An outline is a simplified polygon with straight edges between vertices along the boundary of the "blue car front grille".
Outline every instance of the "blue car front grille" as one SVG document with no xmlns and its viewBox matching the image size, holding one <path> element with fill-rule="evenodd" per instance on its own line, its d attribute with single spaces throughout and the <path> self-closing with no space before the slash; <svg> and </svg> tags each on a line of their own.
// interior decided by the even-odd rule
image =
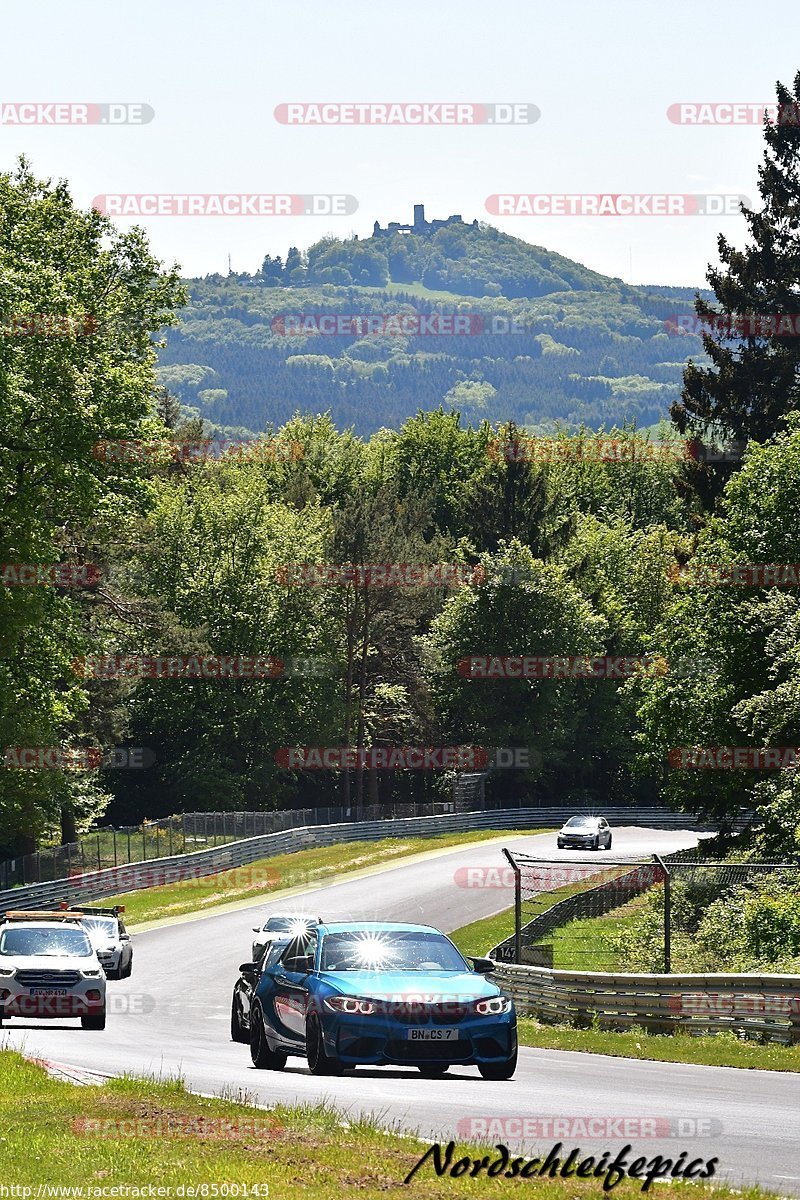
<svg viewBox="0 0 800 1200">
<path fill-rule="evenodd" d="M 459 1062 L 472 1057 L 472 1046 L 469 1040 L 438 1042 L 406 1041 L 392 1038 L 387 1044 L 386 1051 L 388 1057 L 400 1062 L 441 1061 Z"/>
<path fill-rule="evenodd" d="M 392 1019 L 404 1024 L 419 1026 L 427 1024 L 449 1026 L 464 1020 L 474 1014 L 468 1005 L 457 1002 L 430 1003 L 408 1001 L 410 1002 L 392 1002 L 385 1005 L 383 1011 Z"/>
</svg>

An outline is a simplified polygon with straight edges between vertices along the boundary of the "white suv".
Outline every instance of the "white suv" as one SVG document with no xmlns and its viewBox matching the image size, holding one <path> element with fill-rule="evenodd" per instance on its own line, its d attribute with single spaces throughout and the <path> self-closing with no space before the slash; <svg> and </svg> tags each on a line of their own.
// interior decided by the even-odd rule
<svg viewBox="0 0 800 1200">
<path fill-rule="evenodd" d="M 106 979 L 91 940 L 82 926 L 80 913 L 8 912 L 0 920 L 0 1025 L 4 1018 L 16 1017 L 42 1019 L 80 1017 L 83 1029 L 102 1030 L 106 1026 Z"/>
</svg>

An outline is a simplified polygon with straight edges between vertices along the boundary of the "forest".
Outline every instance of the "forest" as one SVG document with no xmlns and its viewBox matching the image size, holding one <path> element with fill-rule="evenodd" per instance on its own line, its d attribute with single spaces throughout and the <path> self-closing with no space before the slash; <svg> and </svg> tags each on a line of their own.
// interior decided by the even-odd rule
<svg viewBox="0 0 800 1200">
<path fill-rule="evenodd" d="M 3 752 L 0 846 L 10 853 L 108 821 L 128 823 L 180 811 L 272 809 L 345 803 L 357 817 L 366 804 L 447 795 L 465 763 L 486 774 L 487 796 L 581 806 L 667 802 L 729 825 L 743 809 L 757 810 L 771 853 L 798 853 L 796 746 L 800 743 L 799 341 L 777 321 L 736 333 L 719 315 L 797 313 L 800 235 L 784 223 L 787 193 L 800 200 L 796 163 L 800 129 L 767 125 L 760 211 L 744 211 L 751 239 L 745 252 L 719 241 L 720 262 L 694 302 L 701 352 L 682 365 L 663 326 L 680 302 L 670 290 L 640 294 L 615 281 L 612 308 L 596 276 L 545 252 L 512 253 L 503 237 L 480 227 L 440 231 L 442 263 L 421 285 L 464 285 L 493 270 L 499 288 L 475 312 L 551 321 L 534 354 L 490 356 L 516 335 L 452 336 L 447 351 L 413 353 L 372 334 L 321 355 L 275 348 L 281 314 L 306 312 L 337 288 L 332 312 L 362 313 L 369 271 L 378 313 L 401 249 L 383 237 L 388 276 L 369 245 L 358 280 L 342 280 L 353 249 L 332 243 L 299 257 L 290 279 L 184 281 L 154 258 L 141 229 L 121 232 L 101 213 L 76 207 L 67 184 L 39 180 L 25 161 L 0 178 L 0 271 L 3 281 L 3 335 L 0 339 L 0 742 Z M 611 401 L 624 371 L 650 396 L 659 369 L 659 404 L 620 414 Z M 535 368 L 558 420 L 545 431 L 529 371 Z M 408 241 L 405 272 L 416 280 L 426 250 Z M 240 368 L 246 335 L 248 391 L 223 388 Z M 114 750 L 133 747 L 138 769 L 116 769 Z M 319 382 L 340 374 L 342 405 Z M 557 398 L 569 379 L 574 406 L 565 414 Z M 456 378 L 435 404 L 418 384 L 424 375 L 436 394 Z M 419 308 L 419 295 L 399 292 L 394 302 Z M 493 366 L 476 369 L 473 340 Z M 576 360 L 595 364 L 587 374 L 565 371 Z"/>
</svg>

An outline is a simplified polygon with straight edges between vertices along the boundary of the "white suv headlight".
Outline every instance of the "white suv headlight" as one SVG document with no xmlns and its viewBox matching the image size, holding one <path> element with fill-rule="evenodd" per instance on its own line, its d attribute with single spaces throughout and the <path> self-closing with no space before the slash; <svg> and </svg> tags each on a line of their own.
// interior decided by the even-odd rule
<svg viewBox="0 0 800 1200">
<path fill-rule="evenodd" d="M 0 967 L 0 976 L 7 977 L 13 977 L 15 974 L 15 968 L 8 968 Z"/>
</svg>

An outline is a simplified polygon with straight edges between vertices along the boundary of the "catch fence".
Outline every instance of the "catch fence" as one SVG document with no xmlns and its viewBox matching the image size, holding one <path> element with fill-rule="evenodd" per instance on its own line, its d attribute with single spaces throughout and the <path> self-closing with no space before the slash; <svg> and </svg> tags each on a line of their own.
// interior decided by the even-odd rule
<svg viewBox="0 0 800 1200">
<path fill-rule="evenodd" d="M 702 847 L 669 855 L 597 860 L 588 854 L 560 859 L 556 862 L 503 851 L 514 871 L 515 893 L 514 935 L 495 947 L 491 954 L 499 961 L 570 971 L 628 972 L 633 971 L 672 971 L 676 941 L 684 958 L 691 956 L 692 938 L 710 905 L 739 891 L 750 896 L 765 886 L 800 894 L 800 865 L 746 861 L 709 861 L 701 859 Z"/>
</svg>

